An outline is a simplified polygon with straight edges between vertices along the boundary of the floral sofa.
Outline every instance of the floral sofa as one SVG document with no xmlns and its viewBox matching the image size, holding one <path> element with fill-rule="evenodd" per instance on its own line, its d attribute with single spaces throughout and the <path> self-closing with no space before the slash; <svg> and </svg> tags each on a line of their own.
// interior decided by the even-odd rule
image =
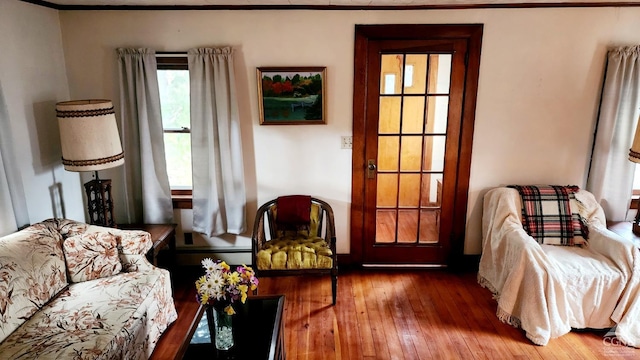
<svg viewBox="0 0 640 360">
<path fill-rule="evenodd" d="M 142 231 L 128 231 L 89 225 L 71 220 L 51 219 L 30 226 L 23 230 L 0 238 L 0 359 L 145 359 L 149 358 L 161 334 L 178 317 L 173 301 L 169 272 L 152 266 L 144 255 L 153 246 L 149 234 Z"/>
</svg>

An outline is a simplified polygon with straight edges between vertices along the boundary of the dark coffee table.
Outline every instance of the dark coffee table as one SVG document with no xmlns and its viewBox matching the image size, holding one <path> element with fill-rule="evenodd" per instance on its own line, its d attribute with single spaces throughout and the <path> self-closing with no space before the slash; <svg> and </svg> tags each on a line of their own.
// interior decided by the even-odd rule
<svg viewBox="0 0 640 360">
<path fill-rule="evenodd" d="M 208 316 L 212 316 L 210 311 L 206 311 L 205 307 L 201 306 L 196 315 L 185 342 L 181 348 L 177 358 L 202 360 L 207 359 L 272 359 L 276 360 L 285 359 L 283 314 L 284 298 L 282 294 L 272 296 L 259 296 L 249 297 L 245 304 L 239 304 L 235 306 L 236 313 L 233 317 L 234 345 L 229 351 L 217 351 L 213 339 L 209 331 Z M 213 319 L 210 320 L 213 325 Z"/>
</svg>

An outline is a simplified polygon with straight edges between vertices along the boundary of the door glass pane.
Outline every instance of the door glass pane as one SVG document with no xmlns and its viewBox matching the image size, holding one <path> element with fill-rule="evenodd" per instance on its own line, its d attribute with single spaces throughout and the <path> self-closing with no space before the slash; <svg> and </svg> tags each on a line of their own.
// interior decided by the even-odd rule
<svg viewBox="0 0 640 360">
<path fill-rule="evenodd" d="M 401 97 L 380 97 L 379 110 L 379 133 L 384 134 L 395 134 L 399 133 L 400 127 L 400 118 L 401 110 L 400 112 Z"/>
<path fill-rule="evenodd" d="M 404 82 L 405 80 L 404 89 L 404 94 L 425 94 L 426 88 L 426 80 L 427 60 L 428 56 L 425 54 L 408 54 L 406 57 L 405 71 Z"/>
<path fill-rule="evenodd" d="M 401 171 L 420 171 L 422 155 L 422 136 L 402 136 L 402 149 L 400 155 L 400 167 Z"/>
<path fill-rule="evenodd" d="M 428 94 L 448 94 L 449 92 L 451 72 L 451 66 L 452 54 L 433 54 L 429 56 L 429 83 Z"/>
<path fill-rule="evenodd" d="M 415 243 L 417 239 L 418 221 L 418 210 L 398 210 L 398 243 Z"/>
<path fill-rule="evenodd" d="M 398 169 L 399 140 L 399 136 L 380 136 L 378 139 L 378 171 L 397 171 Z"/>
<path fill-rule="evenodd" d="M 425 131 L 426 134 L 436 133 L 441 134 L 446 133 L 448 114 L 448 106 L 449 96 L 428 96 L 427 115 L 427 121 Z"/>
<path fill-rule="evenodd" d="M 423 133 L 424 114 L 425 104 L 425 98 L 422 96 L 412 97 L 404 97 L 402 116 L 402 134 L 419 134 Z"/>
<path fill-rule="evenodd" d="M 430 209 L 426 210 L 420 210 L 420 232 L 419 243 L 437 243 L 439 240 L 440 215 L 441 211 L 440 209 Z"/>
<path fill-rule="evenodd" d="M 383 174 L 379 173 L 377 177 L 377 207 L 396 207 L 397 203 L 397 188 L 398 174 Z"/>
<path fill-rule="evenodd" d="M 452 55 L 448 54 L 382 54 L 381 62 L 378 131 L 376 225 L 376 243 L 395 244 L 437 243 L 439 239 L 443 173 L 447 128 Z"/>
<path fill-rule="evenodd" d="M 445 151 L 446 135 L 434 135 L 432 136 L 425 136 L 424 138 L 423 171 L 443 171 Z"/>
<path fill-rule="evenodd" d="M 381 73 L 380 79 L 381 83 L 380 85 L 381 93 L 386 95 L 397 94 L 402 94 L 403 65 L 404 55 L 400 54 L 385 54 L 381 56 Z"/>
<path fill-rule="evenodd" d="M 442 189 L 442 173 L 439 174 L 423 174 L 422 177 L 421 202 L 422 207 L 441 207 Z"/>
<path fill-rule="evenodd" d="M 376 237 L 375 241 L 378 243 L 394 243 L 396 238 L 396 209 L 392 210 L 377 210 L 376 215 Z"/>
<path fill-rule="evenodd" d="M 420 174 L 401 174 L 400 177 L 399 202 L 399 207 L 419 207 L 420 189 Z"/>
</svg>

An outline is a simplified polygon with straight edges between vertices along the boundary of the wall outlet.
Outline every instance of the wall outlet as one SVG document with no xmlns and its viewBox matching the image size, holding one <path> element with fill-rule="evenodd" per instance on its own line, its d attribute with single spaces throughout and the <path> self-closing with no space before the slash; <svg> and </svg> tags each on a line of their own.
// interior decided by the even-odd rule
<svg viewBox="0 0 640 360">
<path fill-rule="evenodd" d="M 352 136 L 342 136 L 341 139 L 341 148 L 344 149 L 352 149 L 353 145 L 353 140 Z"/>
</svg>

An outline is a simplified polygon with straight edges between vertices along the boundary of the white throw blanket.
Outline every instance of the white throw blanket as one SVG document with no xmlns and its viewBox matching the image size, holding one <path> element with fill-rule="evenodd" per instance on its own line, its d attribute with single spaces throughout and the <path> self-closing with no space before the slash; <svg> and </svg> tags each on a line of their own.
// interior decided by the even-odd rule
<svg viewBox="0 0 640 360">
<path fill-rule="evenodd" d="M 483 229 L 483 252 L 480 263 L 478 277 L 479 283 L 494 293 L 498 303 L 497 315 L 501 321 L 522 328 L 531 341 L 539 345 L 546 345 L 550 339 L 566 334 L 573 328 L 587 328 L 602 329 L 616 326 L 616 337 L 629 346 L 640 347 L 640 269 L 640 253 L 633 243 L 606 229 L 606 221 L 601 207 L 589 192 L 582 190 L 575 194 L 581 205 L 580 214 L 588 221 L 590 234 L 587 247 L 540 245 L 524 231 L 521 220 L 521 201 L 517 190 L 508 188 L 496 188 L 488 192 L 484 198 Z"/>
</svg>

